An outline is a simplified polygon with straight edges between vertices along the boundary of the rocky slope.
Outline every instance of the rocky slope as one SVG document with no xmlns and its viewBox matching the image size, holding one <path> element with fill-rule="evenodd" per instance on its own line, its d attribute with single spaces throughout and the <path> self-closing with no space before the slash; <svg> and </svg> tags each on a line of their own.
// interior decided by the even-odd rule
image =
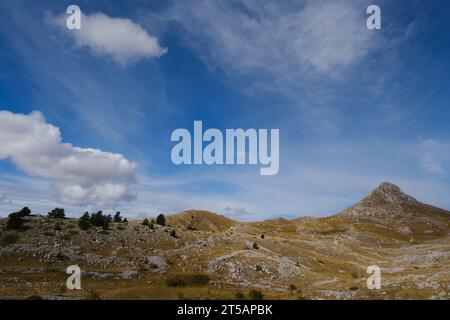
<svg viewBox="0 0 450 320">
<path fill-rule="evenodd" d="M 0 220 L 0 298 L 24 298 L 32 296 L 54 299 L 76 298 L 175 299 L 220 299 L 247 296 L 249 290 L 259 290 L 267 299 L 450 299 L 450 212 L 421 203 L 404 193 L 395 185 L 384 183 L 359 202 L 340 214 L 324 218 L 272 219 L 259 222 L 240 223 L 209 212 L 190 210 L 166 218 L 168 226 L 155 225 L 153 229 L 138 222 L 113 223 L 107 231 L 94 227 L 86 231 L 79 230 L 76 219 L 53 219 L 46 217 L 28 217 L 27 230 L 13 231 L 4 229 L 6 219 Z M 74 263 L 82 268 L 82 290 L 67 290 L 65 269 Z M 382 286 L 380 290 L 369 290 L 366 285 L 366 268 L 371 265 L 378 265 L 382 271 Z M 196 281 L 198 275 L 207 275 L 208 283 Z"/>
</svg>

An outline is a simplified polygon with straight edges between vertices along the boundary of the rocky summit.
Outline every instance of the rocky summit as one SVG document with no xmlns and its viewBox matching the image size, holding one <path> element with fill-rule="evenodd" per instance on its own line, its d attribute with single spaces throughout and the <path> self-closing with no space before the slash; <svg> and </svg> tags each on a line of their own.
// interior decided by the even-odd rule
<svg viewBox="0 0 450 320">
<path fill-rule="evenodd" d="M 46 216 L 26 216 L 23 228 L 14 230 L 7 227 L 7 219 L 0 219 L 0 298 L 87 299 L 363 299 L 450 299 L 450 215 L 448 211 L 425 204 L 402 192 L 399 187 L 390 183 L 383 183 L 355 205 L 338 214 L 323 218 L 305 217 L 289 220 L 280 218 L 256 222 L 241 223 L 207 211 L 190 210 L 165 217 L 165 223 L 158 224 L 151 217 L 147 221 L 113 222 L 107 227 L 80 228 L 79 219 L 62 219 Z M 81 290 L 69 290 L 66 285 L 68 276 L 66 268 L 77 264 L 81 270 Z M 372 273 L 367 273 L 369 265 L 379 267 L 381 275 L 379 290 L 366 285 Z"/>
</svg>

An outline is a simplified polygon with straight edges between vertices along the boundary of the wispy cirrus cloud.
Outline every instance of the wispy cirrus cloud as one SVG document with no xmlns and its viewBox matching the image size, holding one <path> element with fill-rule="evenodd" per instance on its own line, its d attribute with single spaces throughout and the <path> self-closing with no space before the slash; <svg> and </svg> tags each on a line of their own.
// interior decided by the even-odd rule
<svg viewBox="0 0 450 320">
<path fill-rule="evenodd" d="M 253 75 L 270 77 L 281 87 L 287 84 L 297 87 L 308 76 L 324 75 L 333 76 L 356 63 L 377 45 L 372 32 L 368 32 L 365 25 L 364 9 L 358 10 L 360 2 L 350 1 L 331 2 L 317 1 L 305 1 L 290 5 L 280 2 L 244 0 L 246 1 L 214 2 L 192 1 L 188 7 L 177 2 L 169 11 L 169 17 L 183 28 L 189 45 L 214 68 L 219 68 L 232 77 Z"/>
<path fill-rule="evenodd" d="M 280 102 L 289 109 L 291 116 L 288 122 L 294 119 L 296 128 L 299 122 L 308 130 L 315 133 L 326 134 L 339 132 L 343 126 L 342 115 L 349 106 L 347 102 L 342 102 L 349 89 L 362 93 L 372 87 L 382 75 L 373 66 L 373 54 L 379 52 L 386 43 L 384 33 L 368 30 L 366 26 L 366 9 L 368 5 L 366 0 L 348 1 L 307 0 L 295 2 L 240 0 L 222 2 L 193 0 L 187 6 L 176 1 L 166 12 L 167 20 L 179 26 L 182 41 L 213 71 L 227 79 L 227 83 L 252 96 L 263 94 L 275 95 Z"/>
<path fill-rule="evenodd" d="M 450 145 L 434 139 L 426 139 L 421 141 L 417 151 L 420 164 L 428 173 L 435 174 L 442 174 L 447 173 L 443 163 L 450 161 Z"/>
</svg>

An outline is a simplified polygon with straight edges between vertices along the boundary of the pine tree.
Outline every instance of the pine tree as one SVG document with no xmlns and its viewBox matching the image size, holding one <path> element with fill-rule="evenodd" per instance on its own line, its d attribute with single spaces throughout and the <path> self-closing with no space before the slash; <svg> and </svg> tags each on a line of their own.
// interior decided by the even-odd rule
<svg viewBox="0 0 450 320">
<path fill-rule="evenodd" d="M 16 214 L 18 213 L 11 213 L 7 222 L 7 228 L 12 229 L 18 229 L 22 228 L 22 227 L 25 222 L 25 220 L 20 216 Z"/>
<path fill-rule="evenodd" d="M 49 212 L 48 215 L 49 217 L 54 218 L 65 218 L 65 210 L 62 208 L 56 208 Z"/>
<path fill-rule="evenodd" d="M 87 212 L 85 212 L 81 218 L 79 220 L 78 224 L 81 230 L 87 230 L 91 226 L 89 213 Z"/>
<path fill-rule="evenodd" d="M 7 228 L 14 229 L 18 229 L 22 228 L 25 221 L 23 218 L 28 216 L 31 214 L 31 210 L 27 207 L 25 207 L 18 212 L 14 212 L 8 215 Z"/>
<path fill-rule="evenodd" d="M 161 214 L 157 216 L 156 223 L 162 226 L 165 226 L 166 225 L 165 216 L 162 214 Z"/>
<path fill-rule="evenodd" d="M 114 216 L 114 222 L 122 222 L 121 212 L 120 214 L 120 212 L 116 212 L 116 214 Z"/>
</svg>

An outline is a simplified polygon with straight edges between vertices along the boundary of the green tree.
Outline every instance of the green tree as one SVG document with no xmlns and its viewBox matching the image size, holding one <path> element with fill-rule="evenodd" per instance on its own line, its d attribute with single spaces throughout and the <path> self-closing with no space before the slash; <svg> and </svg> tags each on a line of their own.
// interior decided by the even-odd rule
<svg viewBox="0 0 450 320">
<path fill-rule="evenodd" d="M 79 218 L 78 224 L 81 230 L 87 230 L 91 226 L 89 213 L 87 212 L 85 212 L 80 219 Z"/>
<path fill-rule="evenodd" d="M 56 208 L 49 212 L 48 215 L 49 217 L 54 218 L 65 218 L 65 210 L 62 208 Z"/>
<path fill-rule="evenodd" d="M 22 228 L 25 221 L 20 215 L 17 215 L 17 213 L 12 213 L 8 216 L 7 227 L 7 228 L 12 229 L 18 229 Z"/>
<path fill-rule="evenodd" d="M 120 214 L 120 212 L 116 212 L 116 214 L 114 216 L 114 222 L 122 222 L 121 212 Z"/>
<path fill-rule="evenodd" d="M 260 291 L 254 290 L 250 290 L 248 294 L 249 299 L 252 300 L 263 300 L 264 296 L 263 295 Z"/>
<path fill-rule="evenodd" d="M 156 223 L 162 226 L 165 226 L 166 224 L 165 216 L 162 214 L 160 214 L 157 216 Z"/>
<path fill-rule="evenodd" d="M 30 216 L 31 212 L 31 211 L 28 207 L 24 207 L 24 208 L 17 212 L 13 213 L 14 214 L 18 216 L 19 217 L 23 217 Z"/>
<path fill-rule="evenodd" d="M 28 216 L 31 214 L 31 210 L 27 207 L 24 207 L 24 208 L 17 212 L 10 213 L 8 216 L 7 227 L 7 228 L 12 229 L 18 229 L 22 228 L 25 221 L 23 218 Z"/>
</svg>

